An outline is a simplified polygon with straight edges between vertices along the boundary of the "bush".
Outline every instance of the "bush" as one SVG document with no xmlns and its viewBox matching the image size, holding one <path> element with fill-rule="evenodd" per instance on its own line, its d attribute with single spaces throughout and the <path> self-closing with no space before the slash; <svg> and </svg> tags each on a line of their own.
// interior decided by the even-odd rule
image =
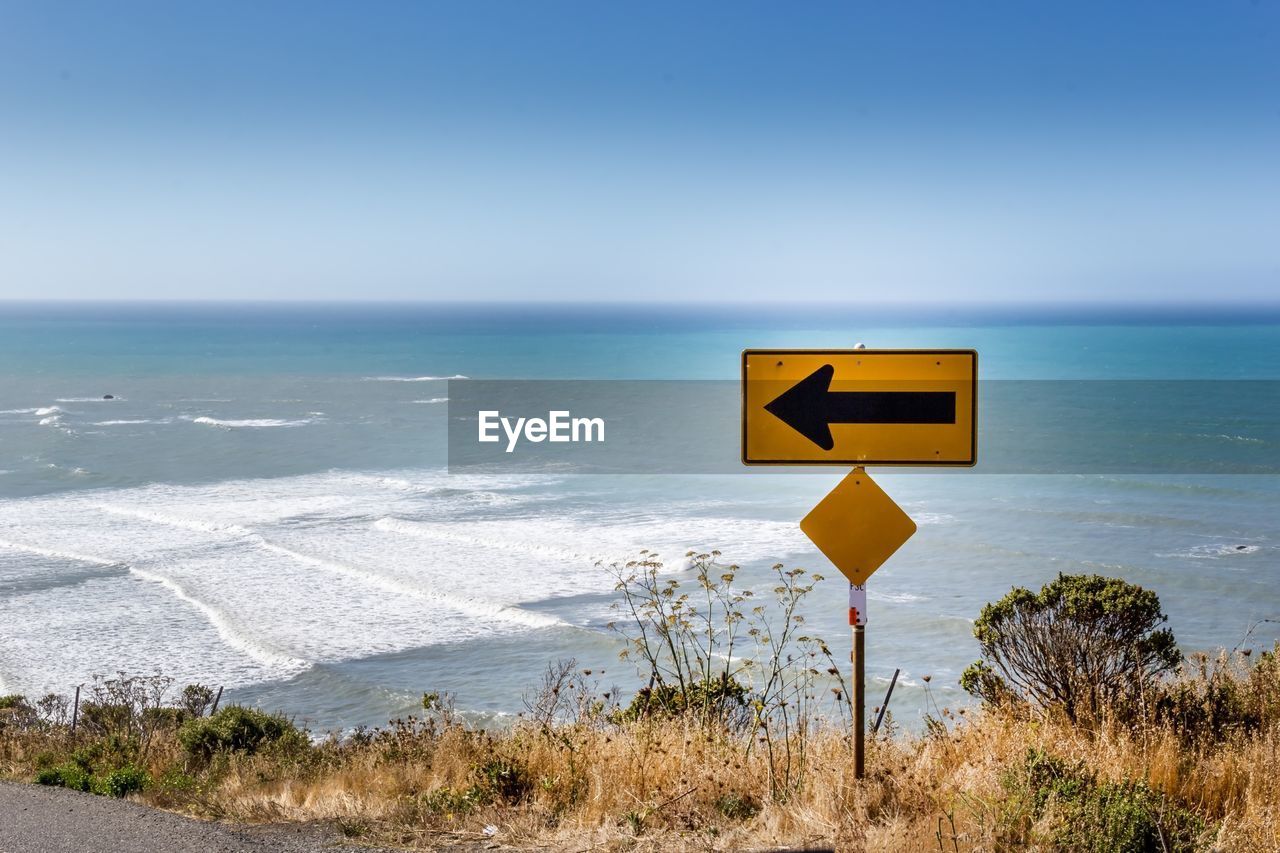
<svg viewBox="0 0 1280 853">
<path fill-rule="evenodd" d="M 31 728 L 38 720 L 36 709 L 31 706 L 23 695 L 17 694 L 0 696 L 0 731 L 8 727 L 20 730 Z"/>
<path fill-rule="evenodd" d="M 783 799 L 803 787 L 809 767 L 808 740 L 830 710 L 843 722 L 851 719 L 848 696 L 829 645 L 808 630 L 801 606 L 824 576 L 777 564 L 771 568 L 772 590 L 757 601 L 754 590 L 737 584 L 738 566 L 721 564 L 719 552 L 685 554 L 690 568 L 679 573 L 669 572 L 653 553 L 642 550 L 640 559 L 611 566 L 620 600 L 612 605 L 623 618 L 608 625 L 627 641 L 619 657 L 635 663 L 647 686 L 613 722 L 655 715 L 680 715 L 711 733 L 754 734 L 767 761 L 772 795 Z"/>
<path fill-rule="evenodd" d="M 237 753 L 252 754 L 269 747 L 286 752 L 302 750 L 308 746 L 307 737 L 291 721 L 280 715 L 266 713 L 255 709 L 234 705 L 223 708 L 211 716 L 187 721 L 178 732 L 179 740 L 190 758 L 206 761 L 218 753 Z"/>
<path fill-rule="evenodd" d="M 496 757 L 478 765 L 475 769 L 480 779 L 480 788 L 489 795 L 488 799 L 495 799 L 508 804 L 514 804 L 524 799 L 532 787 L 526 766 L 522 762 Z"/>
<path fill-rule="evenodd" d="M 48 786 L 61 787 L 86 792 L 91 791 L 92 775 L 78 764 L 73 762 L 68 762 L 57 766 L 38 771 L 35 781 L 39 784 Z"/>
<path fill-rule="evenodd" d="M 154 732 L 165 730 L 173 730 L 178 728 L 188 719 L 189 715 L 185 709 L 176 707 L 159 707 L 146 709 L 142 715 L 142 721 L 149 731 Z"/>
<path fill-rule="evenodd" d="M 1251 733 L 1265 730 L 1280 721 L 1280 668 L 1275 651 L 1263 651 L 1254 667 L 1247 666 L 1251 652 L 1234 654 L 1220 653 L 1215 660 L 1202 653 L 1191 655 L 1183 676 L 1160 692 L 1154 707 L 1156 720 L 1170 725 L 1185 741 L 1206 743 L 1219 742 L 1238 732 Z"/>
<path fill-rule="evenodd" d="M 1005 777 L 1004 786 L 1022 805 L 1025 816 L 1033 823 L 1051 817 L 1052 844 L 1063 849 L 1106 853 L 1192 853 L 1205 830 L 1205 823 L 1192 812 L 1171 803 L 1143 781 L 1101 782 L 1080 763 L 1069 763 L 1040 749 L 1029 748 L 1021 769 Z M 1034 841 L 1026 835 L 1030 828 L 1024 825 L 1017 834 L 1019 843 Z"/>
<path fill-rule="evenodd" d="M 92 793 L 120 798 L 130 793 L 141 791 L 150 784 L 151 780 L 149 775 L 143 770 L 133 765 L 127 765 L 109 772 L 105 777 L 95 777 L 91 784 Z"/>
<path fill-rule="evenodd" d="M 761 804 L 754 796 L 731 793 L 720 796 L 715 802 L 715 806 L 718 812 L 728 819 L 743 821 L 754 817 L 761 809 Z"/>
<path fill-rule="evenodd" d="M 444 817 L 451 820 L 459 816 L 468 815 L 491 800 L 491 793 L 480 786 L 474 785 L 462 790 L 457 790 L 446 787 L 438 788 L 421 796 L 419 802 L 421 810 L 430 816 Z"/>
<path fill-rule="evenodd" d="M 731 719 L 734 713 L 747 705 L 748 689 L 735 679 L 721 677 L 693 683 L 682 689 L 679 685 L 664 684 L 641 688 L 635 695 L 627 708 L 615 715 L 618 721 L 627 721 L 656 716 L 680 716 L 690 712 L 713 719 Z"/>
<path fill-rule="evenodd" d="M 177 707 L 181 709 L 190 717 L 202 717 L 207 709 L 211 706 L 215 697 L 213 689 L 205 685 L 197 683 L 187 685 L 183 690 L 178 700 Z"/>
<path fill-rule="evenodd" d="M 1016 700 L 1046 707 L 1060 707 L 1071 721 L 1098 717 L 1104 709 L 1128 711 L 1159 675 L 1174 669 L 1182 660 L 1171 630 L 1157 627 L 1166 621 L 1155 593 L 1124 581 L 1095 575 L 1060 575 L 1037 594 L 1025 588 L 1015 588 L 997 603 L 985 605 L 973 629 L 983 656 L 963 673 L 960 685 L 993 706 Z"/>
</svg>

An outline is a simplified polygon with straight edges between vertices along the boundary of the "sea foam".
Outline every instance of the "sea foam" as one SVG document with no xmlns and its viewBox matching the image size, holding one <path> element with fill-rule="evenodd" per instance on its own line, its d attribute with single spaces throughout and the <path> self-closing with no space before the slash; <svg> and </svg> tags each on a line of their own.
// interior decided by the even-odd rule
<svg viewBox="0 0 1280 853">
<path fill-rule="evenodd" d="M 257 419 L 220 419 L 207 416 L 200 416 L 190 419 L 194 423 L 231 429 L 243 428 L 295 427 L 315 423 L 315 418 L 291 419 L 261 418 Z"/>
</svg>

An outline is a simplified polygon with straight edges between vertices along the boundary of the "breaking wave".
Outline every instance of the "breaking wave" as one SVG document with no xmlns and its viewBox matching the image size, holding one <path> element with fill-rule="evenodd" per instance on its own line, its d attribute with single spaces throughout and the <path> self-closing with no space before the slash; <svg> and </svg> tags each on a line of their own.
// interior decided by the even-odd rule
<svg viewBox="0 0 1280 853">
<path fill-rule="evenodd" d="M 205 416 L 201 416 L 190 419 L 193 423 L 231 429 L 240 428 L 295 427 L 314 423 L 316 418 L 290 419 L 263 418 L 257 419 L 221 419 Z"/>
</svg>

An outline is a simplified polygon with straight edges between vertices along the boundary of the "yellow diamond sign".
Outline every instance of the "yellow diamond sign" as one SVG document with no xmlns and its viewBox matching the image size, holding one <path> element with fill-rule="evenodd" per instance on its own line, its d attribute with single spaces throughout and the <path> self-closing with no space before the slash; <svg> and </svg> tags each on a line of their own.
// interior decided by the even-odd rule
<svg viewBox="0 0 1280 853">
<path fill-rule="evenodd" d="M 801 530 L 853 585 L 861 585 L 916 532 L 916 524 L 868 475 L 864 469 L 858 468 L 847 476 L 800 522 Z"/>
</svg>

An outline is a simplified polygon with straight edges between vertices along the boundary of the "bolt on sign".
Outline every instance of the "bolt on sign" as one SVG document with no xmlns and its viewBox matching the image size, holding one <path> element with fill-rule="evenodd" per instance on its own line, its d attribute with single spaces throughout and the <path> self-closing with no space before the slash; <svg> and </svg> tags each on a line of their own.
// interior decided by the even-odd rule
<svg viewBox="0 0 1280 853">
<path fill-rule="evenodd" d="M 742 460 L 745 465 L 970 466 L 976 464 L 976 410 L 977 352 L 972 350 L 745 350 L 742 355 Z"/>
</svg>

